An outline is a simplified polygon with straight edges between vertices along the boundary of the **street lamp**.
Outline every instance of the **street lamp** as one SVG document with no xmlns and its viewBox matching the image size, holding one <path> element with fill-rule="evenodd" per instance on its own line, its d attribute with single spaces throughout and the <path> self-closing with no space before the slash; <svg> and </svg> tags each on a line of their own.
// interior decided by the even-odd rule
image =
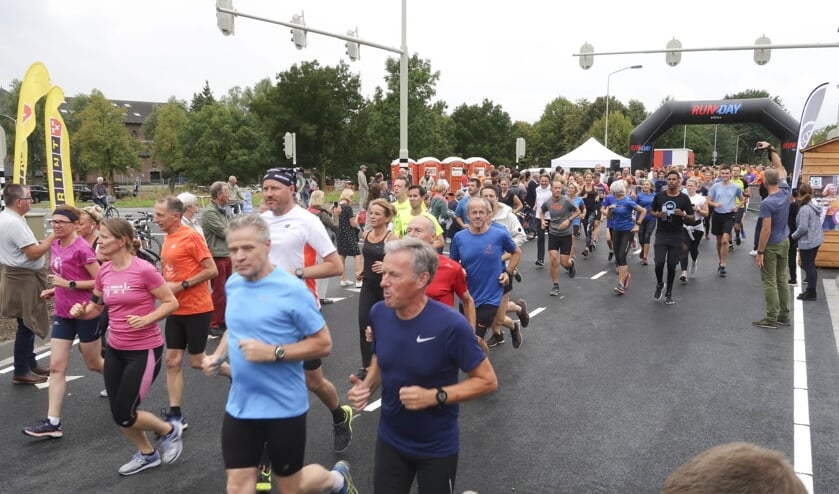
<svg viewBox="0 0 839 494">
<path fill-rule="evenodd" d="M 633 69 L 639 69 L 643 68 L 643 65 L 632 65 L 634 66 L 629 66 L 619 69 L 608 74 L 607 79 L 606 104 L 605 116 L 606 122 L 605 121 L 604 143 L 604 147 L 608 147 L 608 133 L 609 111 L 610 87 L 610 80 L 611 76 L 615 74 L 626 70 Z"/>
<path fill-rule="evenodd" d="M 739 140 L 741 136 L 747 135 L 747 133 L 741 133 L 736 136 L 735 155 L 734 165 L 739 165 Z"/>
</svg>

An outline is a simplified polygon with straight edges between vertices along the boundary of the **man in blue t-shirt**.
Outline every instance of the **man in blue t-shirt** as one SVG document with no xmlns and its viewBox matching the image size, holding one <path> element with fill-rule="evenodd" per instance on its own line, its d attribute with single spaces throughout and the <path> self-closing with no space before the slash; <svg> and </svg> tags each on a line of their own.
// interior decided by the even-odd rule
<svg viewBox="0 0 839 494">
<path fill-rule="evenodd" d="M 735 224 L 737 207 L 737 200 L 743 200 L 744 196 L 741 187 L 731 181 L 731 166 L 723 165 L 720 170 L 720 182 L 713 184 L 709 192 L 707 202 L 709 206 L 713 207 L 713 212 L 711 218 L 711 233 L 716 236 L 716 247 L 719 260 L 718 273 L 722 278 L 726 276 L 727 255 L 729 251 L 729 244 L 732 230 Z"/>
<path fill-rule="evenodd" d="M 488 201 L 480 197 L 470 198 L 468 203 L 469 227 L 457 233 L 452 240 L 450 247 L 450 258 L 461 263 L 467 274 L 467 285 L 475 301 L 476 309 L 476 334 L 483 339 L 488 328 L 492 327 L 498 309 L 503 297 L 504 286 L 510 283 L 512 275 L 520 260 L 521 252 L 506 229 L 492 228 L 491 207 Z M 494 334 L 492 338 L 486 343 L 490 346 L 503 343 L 504 339 Z M 505 252 L 511 254 L 506 270 L 502 258 Z"/>
<path fill-rule="evenodd" d="M 766 313 L 762 319 L 752 323 L 756 326 L 773 329 L 779 325 L 790 326 L 790 296 L 787 284 L 788 276 L 789 234 L 788 220 L 791 190 L 786 181 L 786 171 L 782 165 L 779 155 L 767 141 L 761 141 L 755 146 L 759 149 L 766 150 L 775 168 L 764 171 L 764 184 L 769 195 L 761 201 L 758 221 L 762 223 L 758 240 L 756 263 L 760 270 L 766 304 Z"/>
<path fill-rule="evenodd" d="M 453 492 L 459 448 L 458 404 L 492 392 L 497 388 L 497 379 L 491 364 L 477 343 L 471 326 L 464 316 L 449 306 L 428 298 L 425 292 L 438 267 L 438 255 L 430 245 L 416 238 L 409 237 L 387 243 L 382 268 L 383 302 L 379 302 L 371 308 L 370 321 L 374 336 L 373 347 L 374 354 L 364 381 L 353 375 L 349 377 L 353 385 L 348 394 L 349 401 L 358 411 L 367 406 L 372 391 L 381 386 L 382 405 L 375 454 L 373 492 L 408 492 L 416 477 L 420 493 Z M 467 374 L 467 378 L 459 382 L 460 371 Z"/>
<path fill-rule="evenodd" d="M 305 492 L 355 493 L 347 462 L 339 461 L 331 471 L 319 465 L 303 465 L 306 440 L 306 417 L 309 406 L 303 361 L 325 357 L 330 353 L 332 342 L 328 328 L 305 284 L 293 275 L 274 266 L 269 260 L 270 230 L 265 220 L 255 215 L 235 217 L 229 224 L 226 238 L 234 272 L 226 284 L 228 307 L 226 314 L 227 330 L 215 352 L 205 358 L 202 364 L 205 373 L 212 375 L 229 354 L 232 380 L 222 425 L 222 451 L 227 477 L 228 491 L 236 492 L 253 491 L 261 456 L 266 445 L 279 490 L 283 492 L 301 492 L 300 485 L 310 486 Z M 271 303 L 283 299 L 283 304 Z"/>
</svg>

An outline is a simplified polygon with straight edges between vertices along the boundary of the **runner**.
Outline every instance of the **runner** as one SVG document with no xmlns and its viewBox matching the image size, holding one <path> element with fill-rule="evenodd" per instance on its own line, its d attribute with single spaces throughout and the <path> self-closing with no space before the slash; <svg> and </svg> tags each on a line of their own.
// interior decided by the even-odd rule
<svg viewBox="0 0 839 494">
<path fill-rule="evenodd" d="M 641 265 L 648 265 L 648 255 L 653 232 L 656 225 L 656 218 L 650 214 L 653 200 L 655 195 L 652 184 L 648 179 L 643 179 L 641 187 L 641 191 L 636 197 L 635 202 L 644 208 L 646 212 L 644 218 L 639 227 L 638 234 L 638 238 L 641 245 Z"/>
<path fill-rule="evenodd" d="M 618 282 L 614 290 L 619 295 L 623 295 L 628 287 L 632 276 L 628 271 L 627 256 L 633 236 L 638 230 L 646 215 L 646 210 L 626 196 L 627 186 L 625 181 L 620 180 L 612 184 L 611 195 L 616 199 L 607 206 L 605 204 L 607 219 L 612 221 L 612 231 L 614 247 L 618 269 Z M 637 213 L 637 219 L 632 216 Z"/>
<path fill-rule="evenodd" d="M 665 292 L 665 304 L 670 305 L 676 303 L 672 297 L 672 289 L 676 273 L 676 268 L 680 261 L 684 243 L 684 227 L 685 221 L 693 224 L 694 216 L 693 207 L 689 197 L 681 191 L 681 176 L 677 170 L 671 170 L 666 174 L 667 188 L 655 196 L 651 209 L 652 213 L 658 220 L 654 249 L 655 257 L 655 272 L 657 284 L 653 297 L 654 301 L 661 301 L 662 292 Z M 667 267 L 667 282 L 665 291 L 664 274 L 665 263 Z"/>
<path fill-rule="evenodd" d="M 704 225 L 704 221 L 700 221 L 693 225 L 685 224 L 685 246 L 682 253 L 681 262 L 681 273 L 679 278 L 682 283 L 687 283 L 688 255 L 690 255 L 690 274 L 696 273 L 697 267 L 697 263 L 701 241 L 705 234 Z M 688 179 L 686 186 L 695 214 L 699 215 L 703 219 L 709 215 L 705 197 L 697 193 L 699 183 L 699 179 L 695 177 Z"/>
<path fill-rule="evenodd" d="M 713 206 L 714 210 L 711 221 L 711 233 L 716 236 L 716 246 L 719 260 L 718 273 L 720 277 L 725 277 L 727 273 L 727 258 L 732 228 L 734 227 L 737 199 L 743 199 L 743 191 L 739 186 L 731 182 L 731 168 L 727 165 L 723 165 L 720 170 L 721 181 L 714 184 L 710 189 L 707 201 L 709 206 Z"/>
<path fill-rule="evenodd" d="M 542 203 L 540 210 L 541 227 L 549 231 L 548 248 L 550 259 L 550 274 L 553 285 L 549 295 L 554 296 L 561 295 L 558 280 L 560 265 L 568 271 L 569 278 L 574 278 L 576 274 L 576 268 L 571 253 L 573 241 L 572 232 L 572 223 L 574 219 L 580 216 L 580 212 L 575 204 L 562 195 L 564 184 L 563 179 L 554 180 L 552 187 L 552 196 Z"/>
<path fill-rule="evenodd" d="M 600 189 L 593 184 L 593 173 L 587 172 L 584 177 L 585 184 L 582 189 L 581 194 L 584 202 L 585 210 L 585 215 L 583 221 L 583 225 L 585 233 L 585 241 L 586 245 L 582 252 L 583 258 L 588 258 L 589 254 L 595 250 L 597 239 L 593 232 L 599 232 L 599 226 L 601 219 L 601 205 L 603 197 L 601 195 Z"/>
</svg>

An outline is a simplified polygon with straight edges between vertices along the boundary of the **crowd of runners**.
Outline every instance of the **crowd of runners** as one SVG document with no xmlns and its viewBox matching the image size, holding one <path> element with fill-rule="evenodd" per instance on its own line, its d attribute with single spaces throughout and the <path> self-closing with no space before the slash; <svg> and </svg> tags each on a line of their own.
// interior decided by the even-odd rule
<svg viewBox="0 0 839 494">
<path fill-rule="evenodd" d="M 614 296 L 624 296 L 631 287 L 630 252 L 636 252 L 638 265 L 653 263 L 656 286 L 651 298 L 672 306 L 675 281 L 685 285 L 701 265 L 727 277 L 727 255 L 748 237 L 742 222 L 750 200 L 750 186 L 762 183 L 763 167 L 691 166 L 652 171 L 608 170 L 599 165 L 591 170 L 514 171 L 502 166 L 457 185 L 427 174 L 417 183 L 405 172 L 388 183 L 381 177 L 364 183 L 359 209 L 352 207 L 357 197 L 349 187 L 330 208 L 319 190 L 298 191 L 299 171 L 270 168 L 263 177 L 261 213 L 235 215 L 228 206 L 237 193 L 236 178 L 210 186 L 211 202 L 196 221 L 194 196 L 187 193 L 158 199 L 153 216 L 164 235 L 160 272 L 136 257 L 135 233 L 130 223 L 118 218 L 103 219 L 95 208 L 58 207 L 52 214 L 53 234 L 40 244 L 15 223 L 22 258 L 33 272 L 49 247 L 51 288 L 38 278 L 29 281 L 40 299 L 55 297 L 49 370 L 30 363 L 29 349 L 16 350 L 15 383 L 33 384 L 49 380 L 48 415 L 22 431 L 32 437 L 62 438 L 61 405 L 70 344 L 78 336 L 87 367 L 102 374 L 114 422 L 138 450 L 118 472 L 127 476 L 176 460 L 181 455 L 190 391 L 184 388 L 183 365 L 231 380 L 221 431 L 228 492 L 270 491 L 273 482 L 283 492 L 356 492 L 346 461 L 329 468 L 303 464 L 309 391 L 331 412 L 335 452 L 347 450 L 352 438 L 352 418 L 378 389 L 383 399 L 372 480 L 377 492 L 408 492 L 416 479 L 421 493 L 452 492 L 457 470 L 458 437 L 457 404 L 494 391 L 497 385 L 488 350 L 509 341 L 520 349 L 530 318 L 527 301 L 515 294 L 523 248 L 535 249 L 537 269 L 547 266 L 544 282 L 550 296 L 562 294 L 562 277 L 575 278 L 578 263 L 603 255 L 615 266 Z M 330 302 L 323 282 L 337 276 L 341 287 L 357 288 L 359 368 L 351 376 L 352 387 L 344 400 L 322 370 L 333 344 L 320 305 Z M 162 418 L 138 408 L 165 361 L 169 408 Z M 699 259 L 700 243 L 714 236 L 716 259 Z M 7 204 L 26 200 L 24 188 L 7 187 L 3 194 Z M 207 342 L 219 337 L 214 353 L 207 355 Z M 38 320 L 18 318 L 19 324 L 39 324 Z M 760 258 L 755 231 L 752 254 Z M 348 276 L 346 257 L 354 258 Z"/>
</svg>

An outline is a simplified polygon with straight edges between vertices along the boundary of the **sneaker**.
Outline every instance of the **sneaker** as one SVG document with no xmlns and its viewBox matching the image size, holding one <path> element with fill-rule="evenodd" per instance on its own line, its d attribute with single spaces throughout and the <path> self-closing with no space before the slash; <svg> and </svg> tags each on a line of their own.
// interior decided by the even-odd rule
<svg viewBox="0 0 839 494">
<path fill-rule="evenodd" d="M 188 429 L 188 424 L 185 418 L 185 415 L 176 416 L 170 411 L 163 416 L 163 419 L 168 422 L 176 421 L 180 422 L 182 431 Z"/>
<path fill-rule="evenodd" d="M 665 296 L 665 304 L 667 305 L 671 305 L 675 304 L 675 302 L 671 294 L 669 293 L 668 292 Z"/>
<path fill-rule="evenodd" d="M 521 311 L 518 314 L 520 322 L 522 327 L 528 327 L 530 320 L 530 316 L 527 307 L 527 302 L 523 299 L 518 299 L 517 304 L 521 307 Z"/>
<path fill-rule="evenodd" d="M 642 258 L 641 261 L 641 265 L 645 265 L 644 266 L 648 265 L 648 259 L 646 258 Z"/>
<path fill-rule="evenodd" d="M 684 284 L 688 282 L 687 272 L 683 270 L 681 273 L 681 275 L 679 277 L 680 282 Z"/>
<path fill-rule="evenodd" d="M 340 281 L 340 286 L 343 287 L 352 286 L 353 284 L 353 282 L 349 280 L 342 280 L 344 281 Z"/>
<path fill-rule="evenodd" d="M 758 327 L 769 329 L 777 329 L 777 322 L 765 318 L 760 320 L 752 322 L 752 325 Z"/>
<path fill-rule="evenodd" d="M 560 295 L 560 291 L 559 287 L 555 285 L 551 290 L 549 293 L 552 296 L 558 296 Z"/>
<path fill-rule="evenodd" d="M 619 295 L 624 295 L 625 293 L 625 286 L 619 283 L 615 286 L 614 291 Z"/>
<path fill-rule="evenodd" d="M 791 326 L 791 321 L 788 319 L 779 319 L 775 322 L 780 326 L 784 326 L 788 327 Z"/>
<path fill-rule="evenodd" d="M 511 332 L 512 345 L 514 349 L 518 349 L 522 344 L 523 338 L 521 330 L 521 326 L 518 321 L 516 321 L 513 328 Z"/>
<path fill-rule="evenodd" d="M 514 278 L 516 282 L 521 283 L 522 279 L 522 277 L 518 269 L 515 269 L 513 272 L 513 278 Z"/>
<path fill-rule="evenodd" d="M 756 249 L 752 249 L 754 250 L 749 251 L 749 255 L 755 257 L 758 255 L 758 251 Z"/>
<path fill-rule="evenodd" d="M 344 480 L 344 485 L 338 494 L 359 494 L 353 483 L 350 471 L 350 466 L 348 462 L 341 460 L 335 464 L 332 470 L 336 472 L 342 476 Z"/>
<path fill-rule="evenodd" d="M 626 277 L 623 284 L 624 289 L 628 288 L 629 285 L 632 277 L 630 273 L 627 273 Z"/>
<path fill-rule="evenodd" d="M 593 252 L 595 251 L 597 246 L 597 242 L 596 241 L 592 241 L 592 243 L 590 247 L 590 251 Z"/>
<path fill-rule="evenodd" d="M 656 301 L 660 301 L 662 297 L 662 293 L 664 286 L 663 284 L 657 284 L 656 288 L 654 292 L 653 299 Z"/>
<path fill-rule="evenodd" d="M 740 234 L 742 239 L 747 239 L 747 235 L 744 229 Z"/>
<path fill-rule="evenodd" d="M 789 280 L 788 281 L 788 285 L 793 286 L 797 286 L 798 284 L 796 279 L 791 279 Z"/>
<path fill-rule="evenodd" d="M 51 424 L 48 418 L 44 418 L 35 425 L 23 428 L 23 433 L 29 436 L 36 437 L 40 437 L 59 438 L 63 437 L 63 430 L 60 423 L 56 425 Z"/>
<path fill-rule="evenodd" d="M 544 260 L 542 259 L 538 259 L 535 263 L 536 267 L 537 266 L 543 267 L 544 265 Z"/>
<path fill-rule="evenodd" d="M 499 334 L 493 333 L 489 340 L 486 341 L 488 347 L 495 347 L 501 344 L 505 344 L 505 339 L 503 335 L 503 333 Z"/>
<path fill-rule="evenodd" d="M 587 247 L 583 249 L 582 254 L 584 258 L 587 258 L 589 254 L 589 250 L 588 247 Z"/>
<path fill-rule="evenodd" d="M 355 288 L 362 288 L 362 281 L 361 283 L 360 281 L 355 283 Z"/>
<path fill-rule="evenodd" d="M 569 278 L 575 278 L 576 274 L 576 270 L 575 263 L 574 259 L 570 259 L 571 264 L 568 269 Z"/>
<path fill-rule="evenodd" d="M 690 272 L 691 274 L 695 274 L 697 271 L 697 261 L 692 261 L 691 264 L 690 268 Z"/>
<path fill-rule="evenodd" d="M 107 389 L 104 389 L 100 391 L 99 396 L 105 398 L 109 397 L 108 396 L 108 394 Z"/>
<path fill-rule="evenodd" d="M 612 261 L 614 257 L 614 252 L 612 251 L 610 251 L 608 255 L 608 261 Z"/>
<path fill-rule="evenodd" d="M 258 492 L 270 492 L 272 488 L 272 472 L 270 464 L 263 464 L 259 466 L 257 475 L 256 490 Z"/>
<path fill-rule="evenodd" d="M 730 241 L 729 240 L 728 251 L 731 252 L 734 250 L 734 246 L 732 242 Z"/>
<path fill-rule="evenodd" d="M 720 277 L 725 277 L 727 274 L 726 267 L 724 266 L 719 266 L 718 269 L 718 273 Z"/>
<path fill-rule="evenodd" d="M 735 239 L 735 244 L 738 246 L 740 246 L 742 242 L 741 241 L 741 237 L 738 235 Z"/>
<path fill-rule="evenodd" d="M 147 469 L 159 466 L 161 463 L 161 457 L 158 451 L 156 450 L 150 455 L 145 455 L 138 451 L 135 454 L 130 461 L 119 468 L 119 474 L 126 476 L 135 474 Z"/>
<path fill-rule="evenodd" d="M 341 452 L 347 449 L 352 439 L 352 425 L 353 409 L 348 405 L 344 405 L 340 408 L 345 412 L 345 419 L 341 422 L 337 424 L 333 424 L 333 432 L 334 436 L 333 441 L 334 452 Z"/>
<path fill-rule="evenodd" d="M 171 464 L 181 456 L 183 446 L 182 439 L 182 431 L 181 422 L 177 420 L 166 421 L 172 425 L 173 429 L 171 432 L 159 438 L 159 445 L 162 452 L 161 459 L 167 464 Z"/>
<path fill-rule="evenodd" d="M 215 338 L 222 337 L 220 336 L 224 335 L 225 330 L 220 327 L 210 327 L 209 330 L 209 336 Z"/>
</svg>

